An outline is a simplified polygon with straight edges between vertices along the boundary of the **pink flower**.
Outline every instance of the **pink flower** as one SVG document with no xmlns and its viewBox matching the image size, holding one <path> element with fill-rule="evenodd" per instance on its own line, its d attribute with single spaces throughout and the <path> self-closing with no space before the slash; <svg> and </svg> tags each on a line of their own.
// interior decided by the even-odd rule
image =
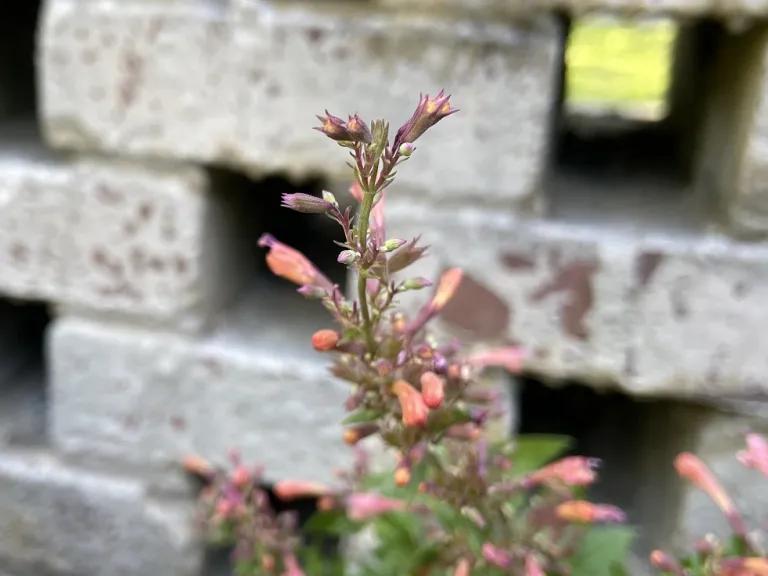
<svg viewBox="0 0 768 576">
<path fill-rule="evenodd" d="M 619 523 L 625 521 L 626 517 L 623 511 L 614 506 L 602 504 L 595 504 L 587 501 L 579 500 L 575 500 L 562 503 L 557 506 L 555 510 L 556 514 L 560 519 L 576 523 L 593 523 L 598 522 Z"/>
<path fill-rule="evenodd" d="M 593 484 L 597 478 L 596 470 L 598 463 L 596 459 L 578 456 L 564 458 L 548 465 L 530 474 L 525 480 L 526 485 L 533 486 L 541 484 L 560 483 L 570 486 L 587 486 Z"/>
<path fill-rule="evenodd" d="M 443 273 L 440 279 L 434 296 L 429 307 L 434 314 L 443 309 L 448 302 L 454 295 L 460 285 L 463 275 L 461 268 L 452 268 Z"/>
<path fill-rule="evenodd" d="M 282 576 L 304 576 L 304 573 L 299 564 L 297 559 L 294 554 L 290 553 L 286 553 L 283 558 L 284 564 L 285 569 Z"/>
<path fill-rule="evenodd" d="M 508 568 L 511 564 L 512 560 L 510 555 L 505 551 L 498 547 L 490 543 L 485 543 L 482 548 L 482 554 L 484 559 L 489 563 L 503 569 Z"/>
<path fill-rule="evenodd" d="M 698 457 L 691 453 L 685 452 L 678 455 L 674 463 L 678 475 L 700 489 L 707 494 L 724 513 L 729 514 L 735 512 L 735 506 L 732 500 L 725 490 L 707 466 Z"/>
<path fill-rule="evenodd" d="M 276 483 L 273 487 L 273 491 L 277 497 L 284 501 L 289 501 L 302 498 L 313 497 L 318 497 L 326 495 L 330 493 L 330 489 L 326 486 L 318 483 L 296 480 L 283 480 Z"/>
<path fill-rule="evenodd" d="M 370 223 L 372 235 L 377 246 L 382 246 L 386 240 L 385 213 L 384 214 L 385 196 L 385 191 L 382 191 L 379 200 L 372 209 L 370 217 Z"/>
<path fill-rule="evenodd" d="M 425 404 L 432 409 L 436 409 L 440 407 L 444 398 L 444 383 L 442 379 L 433 372 L 427 371 L 422 374 L 420 380 L 422 390 L 422 394 Z"/>
<path fill-rule="evenodd" d="M 539 563 L 533 555 L 530 553 L 526 555 L 525 562 L 525 576 L 546 576 L 544 572 Z"/>
<path fill-rule="evenodd" d="M 300 252 L 280 242 L 268 234 L 263 234 L 256 243 L 261 247 L 267 247 L 269 251 L 266 258 L 267 265 L 274 274 L 301 286 L 309 285 L 324 288 L 329 294 L 333 289 L 333 284 Z"/>
<path fill-rule="evenodd" d="M 740 451 L 736 456 L 743 465 L 761 472 L 764 476 L 768 477 L 768 441 L 762 436 L 754 433 L 750 433 L 746 435 L 747 449 Z"/>
<path fill-rule="evenodd" d="M 406 504 L 404 501 L 386 497 L 375 493 L 352 493 L 347 499 L 347 513 L 350 519 L 354 521 L 363 521 L 387 512 L 403 510 Z"/>
<path fill-rule="evenodd" d="M 513 347 L 504 347 L 484 351 L 472 355 L 467 359 L 467 363 L 474 366 L 483 367 L 501 367 L 512 373 L 516 373 L 521 370 L 525 354 L 521 348 Z"/>
</svg>

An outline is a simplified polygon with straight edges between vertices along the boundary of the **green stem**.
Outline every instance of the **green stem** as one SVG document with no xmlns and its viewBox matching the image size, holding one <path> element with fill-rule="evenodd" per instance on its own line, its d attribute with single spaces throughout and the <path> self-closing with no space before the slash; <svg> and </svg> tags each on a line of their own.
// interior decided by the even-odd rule
<svg viewBox="0 0 768 576">
<path fill-rule="evenodd" d="M 363 326 L 368 352 L 372 354 L 375 352 L 375 343 L 369 307 L 367 300 L 367 277 L 365 273 L 367 268 L 361 267 L 358 279 L 358 295 L 359 303 L 363 320 Z M 374 193 L 366 189 L 364 193 L 358 225 L 358 237 L 364 253 L 367 246 L 367 239 L 370 215 L 373 207 Z"/>
</svg>

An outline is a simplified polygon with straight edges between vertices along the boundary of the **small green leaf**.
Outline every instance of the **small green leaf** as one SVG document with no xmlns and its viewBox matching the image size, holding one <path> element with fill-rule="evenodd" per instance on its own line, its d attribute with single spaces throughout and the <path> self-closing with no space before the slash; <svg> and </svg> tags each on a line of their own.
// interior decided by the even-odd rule
<svg viewBox="0 0 768 576">
<path fill-rule="evenodd" d="M 302 528 L 308 533 L 332 535 L 342 536 L 357 533 L 363 526 L 350 520 L 349 520 L 344 512 L 340 510 L 316 511 L 307 521 Z"/>
<path fill-rule="evenodd" d="M 575 555 L 571 558 L 572 576 L 613 576 L 616 570 L 626 567 L 632 543 L 635 536 L 634 530 L 627 526 L 598 526 L 589 531 L 582 540 Z"/>
<path fill-rule="evenodd" d="M 369 423 L 374 422 L 382 415 L 381 412 L 372 410 L 361 409 L 349 415 L 342 421 L 342 425 L 347 425 Z"/>
<path fill-rule="evenodd" d="M 512 456 L 513 465 L 512 471 L 516 477 L 521 476 L 537 469 L 549 463 L 569 449 L 574 441 L 568 436 L 548 435 L 521 435 L 516 440 L 516 446 Z"/>
</svg>

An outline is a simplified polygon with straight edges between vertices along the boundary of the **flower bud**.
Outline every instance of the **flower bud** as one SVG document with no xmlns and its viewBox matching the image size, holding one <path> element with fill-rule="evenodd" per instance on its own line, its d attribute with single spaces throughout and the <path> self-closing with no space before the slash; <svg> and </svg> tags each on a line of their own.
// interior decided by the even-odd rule
<svg viewBox="0 0 768 576">
<path fill-rule="evenodd" d="M 285 502 L 303 498 L 315 498 L 328 495 L 330 490 L 326 485 L 313 482 L 290 480 L 282 480 L 273 485 L 273 493 L 281 500 Z"/>
<path fill-rule="evenodd" d="M 422 374 L 420 380 L 423 399 L 428 408 L 435 409 L 440 407 L 444 399 L 444 383 L 442 379 L 434 373 L 429 371 Z"/>
<path fill-rule="evenodd" d="M 421 394 L 412 386 L 407 382 L 403 380 L 398 380 L 392 386 L 392 390 L 399 400 L 402 412 L 402 420 L 404 425 L 415 427 L 423 426 L 426 421 L 429 410 Z"/>
<path fill-rule="evenodd" d="M 326 200 L 312 195 L 301 193 L 296 193 L 292 194 L 282 194 L 282 207 L 288 208 L 301 213 L 316 214 L 324 214 L 334 209 L 334 205 Z"/>
<path fill-rule="evenodd" d="M 659 550 L 653 550 L 650 555 L 650 562 L 652 566 L 658 569 L 678 575 L 682 575 L 685 574 L 681 567 L 676 560 L 669 555 Z"/>
<path fill-rule="evenodd" d="M 186 457 L 183 461 L 183 468 L 189 473 L 202 478 L 210 478 L 215 472 L 214 467 L 206 460 L 200 456 L 196 455 Z"/>
<path fill-rule="evenodd" d="M 538 561 L 532 553 L 528 553 L 525 558 L 525 572 L 524 576 L 546 576 Z"/>
<path fill-rule="evenodd" d="M 411 480 L 411 473 L 410 469 L 406 466 L 400 466 L 395 469 L 394 475 L 394 479 L 396 486 L 401 487 L 405 487 L 409 485 Z"/>
<path fill-rule="evenodd" d="M 507 552 L 496 546 L 487 542 L 482 546 L 482 557 L 490 564 L 492 564 L 500 568 L 505 569 L 509 568 L 512 562 L 512 558 Z"/>
<path fill-rule="evenodd" d="M 569 522 L 580 523 L 589 523 L 602 522 L 619 523 L 625 521 L 626 515 L 618 508 L 614 506 L 601 504 L 595 504 L 591 502 L 582 500 L 575 500 L 562 503 L 556 507 L 555 512 L 558 517 Z"/>
<path fill-rule="evenodd" d="M 404 501 L 386 497 L 376 493 L 353 493 L 348 496 L 346 505 L 348 517 L 354 521 L 363 521 L 387 512 L 403 510 L 406 504 Z"/>
<path fill-rule="evenodd" d="M 400 284 L 399 291 L 403 291 L 418 290 L 428 287 L 432 286 L 432 282 L 425 278 L 419 277 L 418 278 L 408 279 L 404 281 Z"/>
<path fill-rule="evenodd" d="M 250 484 L 252 480 L 252 476 L 250 470 L 244 466 L 240 465 L 233 472 L 231 478 L 233 484 L 239 488 L 244 488 Z"/>
<path fill-rule="evenodd" d="M 321 329 L 313 334 L 312 339 L 312 346 L 317 351 L 329 351 L 334 349 L 340 340 L 340 336 L 336 331 L 329 329 Z"/>
<path fill-rule="evenodd" d="M 326 109 L 325 116 L 316 116 L 318 120 L 322 123 L 322 126 L 313 128 L 313 129 L 321 132 L 334 141 L 343 142 L 349 142 L 354 141 L 354 137 L 349 131 L 345 122 L 340 118 L 333 116 Z"/>
<path fill-rule="evenodd" d="M 361 142 L 365 144 L 370 144 L 372 141 L 372 135 L 370 130 L 364 121 L 360 119 L 356 113 L 354 116 L 349 116 L 349 120 L 346 124 L 347 131 L 355 142 Z"/>
<path fill-rule="evenodd" d="M 337 259 L 338 262 L 344 265 L 350 265 L 357 261 L 361 257 L 358 253 L 352 250 L 343 250 L 339 255 Z"/>
<path fill-rule="evenodd" d="M 402 156 L 406 158 L 410 157 L 415 150 L 415 146 L 412 143 L 408 142 L 401 145 L 398 150 L 398 153 Z"/>
<path fill-rule="evenodd" d="M 334 207 L 338 209 L 339 207 L 338 201 L 336 199 L 334 194 L 328 191 L 322 191 L 322 196 L 323 200 L 329 203 Z"/>
<path fill-rule="evenodd" d="M 327 291 L 322 288 L 316 286 L 308 285 L 304 285 L 297 289 L 297 292 L 306 298 L 312 300 L 318 300 L 323 298 L 328 295 Z"/>
<path fill-rule="evenodd" d="M 399 150 L 403 144 L 412 143 L 431 127 L 444 118 L 458 111 L 457 109 L 452 108 L 449 101 L 450 96 L 444 96 L 444 91 L 441 91 L 435 98 L 431 98 L 427 95 L 420 95 L 419 103 L 411 118 L 405 124 L 399 128 L 395 138 L 393 147 Z"/>
<path fill-rule="evenodd" d="M 588 486 L 594 483 L 597 479 L 596 469 L 599 464 L 599 460 L 580 456 L 564 457 L 529 474 L 525 480 L 527 486 L 531 487 L 543 484 L 560 483 L 569 486 Z"/>
<path fill-rule="evenodd" d="M 376 424 L 367 424 L 349 428 L 344 431 L 344 439 L 345 443 L 351 446 L 355 445 L 360 441 L 378 432 L 379 428 Z"/>
<path fill-rule="evenodd" d="M 387 253 L 396 250 L 408 242 L 402 239 L 395 238 L 391 239 L 385 241 L 383 245 L 379 249 L 380 251 Z"/>
</svg>

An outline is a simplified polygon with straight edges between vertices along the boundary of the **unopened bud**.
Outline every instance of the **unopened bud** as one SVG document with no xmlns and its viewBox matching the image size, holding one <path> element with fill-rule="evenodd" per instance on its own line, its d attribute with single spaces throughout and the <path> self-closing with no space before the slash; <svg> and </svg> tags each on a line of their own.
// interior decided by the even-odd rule
<svg viewBox="0 0 768 576">
<path fill-rule="evenodd" d="M 394 478 L 395 484 L 399 487 L 407 487 L 411 480 L 411 473 L 409 469 L 405 466 L 401 466 L 396 469 L 394 473 Z"/>
<path fill-rule="evenodd" d="M 310 285 L 304 285 L 297 289 L 297 292 L 306 298 L 312 300 L 318 300 L 323 298 L 327 296 L 327 291 L 321 287 Z"/>
<path fill-rule="evenodd" d="M 312 337 L 312 345 L 315 350 L 320 351 L 328 351 L 334 349 L 340 340 L 340 335 L 332 329 L 323 329 L 314 333 Z"/>
<path fill-rule="evenodd" d="M 419 290 L 428 287 L 432 286 L 432 282 L 422 277 L 408 279 L 401 283 L 399 290 L 400 291 Z"/>
<path fill-rule="evenodd" d="M 422 394 L 425 404 L 432 409 L 436 409 L 440 407 L 444 399 L 444 383 L 442 379 L 434 373 L 429 371 L 423 373 L 420 379 Z"/>
<path fill-rule="evenodd" d="M 408 142 L 400 146 L 398 150 L 400 155 L 404 157 L 410 157 L 413 152 L 415 151 L 415 147 L 412 143 Z"/>
<path fill-rule="evenodd" d="M 282 194 L 282 206 L 301 213 L 318 214 L 323 214 L 328 212 L 334 208 L 334 205 L 330 202 L 312 195 L 301 193 L 296 193 L 292 194 Z"/>
<path fill-rule="evenodd" d="M 350 265 L 357 261 L 361 257 L 358 253 L 352 250 L 343 250 L 339 255 L 337 259 L 338 262 L 345 265 Z"/>
<path fill-rule="evenodd" d="M 360 441 L 376 433 L 379 429 L 376 424 L 368 424 L 359 426 L 345 430 L 344 435 L 344 439 L 345 443 L 351 446 L 355 445 Z"/>
<path fill-rule="evenodd" d="M 335 197 L 331 192 L 327 191 L 322 191 L 322 196 L 323 200 L 329 203 L 338 209 L 339 205 Z"/>
<path fill-rule="evenodd" d="M 560 518 L 567 521 L 577 523 L 593 523 L 598 522 L 619 523 L 624 521 L 626 517 L 623 511 L 613 505 L 597 504 L 588 501 L 578 500 L 561 503 L 555 508 L 556 515 Z"/>
<path fill-rule="evenodd" d="M 372 142 L 372 135 L 370 130 L 363 120 L 356 114 L 353 116 L 349 116 L 349 120 L 346 124 L 347 130 L 354 141 L 369 144 Z"/>
<path fill-rule="evenodd" d="M 395 239 L 390 239 L 384 242 L 384 244 L 378 249 L 382 252 L 391 252 L 398 249 L 402 246 L 408 242 L 402 239 L 394 238 Z"/>
<path fill-rule="evenodd" d="M 239 488 L 243 488 L 247 486 L 251 481 L 251 473 L 246 467 L 241 465 L 236 468 L 232 474 L 231 481 L 232 479 L 233 484 Z"/>
<path fill-rule="evenodd" d="M 392 390 L 399 400 L 402 412 L 402 421 L 405 426 L 414 427 L 423 426 L 426 421 L 429 411 L 420 392 L 404 380 L 398 380 L 392 386 Z"/>
</svg>

